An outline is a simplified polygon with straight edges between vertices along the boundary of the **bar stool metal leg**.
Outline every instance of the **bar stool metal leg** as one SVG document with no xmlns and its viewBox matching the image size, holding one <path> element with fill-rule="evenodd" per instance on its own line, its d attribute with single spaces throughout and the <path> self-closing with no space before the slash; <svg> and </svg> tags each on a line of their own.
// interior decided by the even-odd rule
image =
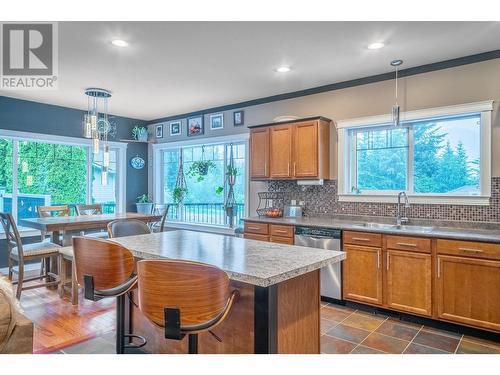
<svg viewBox="0 0 500 375">
<path fill-rule="evenodd" d="M 198 354 L 198 334 L 189 334 L 188 337 L 188 353 L 191 354 Z"/>
<path fill-rule="evenodd" d="M 124 315 L 125 305 L 125 295 L 121 295 L 116 298 L 116 350 L 117 354 L 124 354 L 124 345 L 125 347 L 124 341 L 125 319 Z"/>
</svg>

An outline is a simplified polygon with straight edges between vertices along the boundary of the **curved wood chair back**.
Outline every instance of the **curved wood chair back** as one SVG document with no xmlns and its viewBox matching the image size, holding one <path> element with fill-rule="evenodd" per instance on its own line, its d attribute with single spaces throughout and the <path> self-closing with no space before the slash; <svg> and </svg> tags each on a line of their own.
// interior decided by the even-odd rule
<svg viewBox="0 0 500 375">
<path fill-rule="evenodd" d="M 229 278 L 225 272 L 218 268 L 210 265 L 194 262 L 171 260 L 141 260 L 137 264 L 139 308 L 148 319 L 159 326 L 164 327 L 165 323 L 164 308 L 168 307 L 180 309 L 181 327 L 198 325 L 212 321 L 224 313 L 228 305 L 231 294 L 229 288 Z"/>
<path fill-rule="evenodd" d="M 37 206 L 38 217 L 42 217 L 63 216 L 69 216 L 70 212 L 70 209 L 68 205 L 60 205 L 56 206 Z"/>
<path fill-rule="evenodd" d="M 130 278 L 134 271 L 134 258 L 131 252 L 121 245 L 105 240 L 86 237 L 73 237 L 73 246 L 76 275 L 79 284 L 84 286 L 84 275 L 93 276 L 94 286 L 95 290 L 102 290 L 111 289 L 120 286 Z"/>
<path fill-rule="evenodd" d="M 15 222 L 11 213 L 0 213 L 0 220 L 5 233 L 8 252 L 9 258 L 13 248 L 17 246 L 18 255 L 21 262 L 23 259 L 23 250 L 21 238 L 18 231 L 17 226 Z"/>
<path fill-rule="evenodd" d="M 75 206 L 77 215 L 81 216 L 90 215 L 101 215 L 102 213 L 102 205 L 100 204 L 79 204 Z"/>
<path fill-rule="evenodd" d="M 135 235 L 150 234 L 151 230 L 147 224 L 140 220 L 134 219 L 118 219 L 120 220 L 115 220 L 108 223 L 107 228 L 109 238 L 113 238 L 131 236 Z"/>
</svg>

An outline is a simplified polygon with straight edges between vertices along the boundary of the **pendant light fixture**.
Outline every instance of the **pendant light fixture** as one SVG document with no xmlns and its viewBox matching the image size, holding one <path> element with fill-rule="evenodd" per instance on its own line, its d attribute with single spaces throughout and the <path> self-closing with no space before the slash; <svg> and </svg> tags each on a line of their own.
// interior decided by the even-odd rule
<svg viewBox="0 0 500 375">
<path fill-rule="evenodd" d="M 392 122 L 395 127 L 399 127 L 400 125 L 400 107 L 398 103 L 398 72 L 399 66 L 403 65 L 403 60 L 397 59 L 399 60 L 395 60 L 391 61 L 390 65 L 394 67 L 395 67 L 395 105 L 393 105 L 392 110 Z"/>
<path fill-rule="evenodd" d="M 103 160 L 101 175 L 101 185 L 106 186 L 108 181 L 107 176 L 109 165 L 109 145 L 107 144 L 109 131 L 111 127 L 108 118 L 108 100 L 112 95 L 110 91 L 98 88 L 89 88 L 84 91 L 87 96 L 88 104 L 87 112 L 84 116 L 83 123 L 83 134 L 85 138 L 92 139 L 92 153 L 95 155 L 99 154 L 101 144 L 102 142 Z"/>
</svg>

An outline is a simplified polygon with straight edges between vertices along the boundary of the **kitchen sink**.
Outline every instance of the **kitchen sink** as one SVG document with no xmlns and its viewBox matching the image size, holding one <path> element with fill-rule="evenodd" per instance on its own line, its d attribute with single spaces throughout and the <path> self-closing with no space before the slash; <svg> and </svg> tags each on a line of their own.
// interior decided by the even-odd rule
<svg viewBox="0 0 500 375">
<path fill-rule="evenodd" d="M 376 223 L 369 222 L 365 223 L 354 224 L 354 226 L 359 227 L 370 229 L 392 230 L 403 231 L 409 231 L 423 233 L 429 233 L 435 228 L 431 227 L 422 226 L 404 225 L 386 224 L 382 223 Z"/>
</svg>

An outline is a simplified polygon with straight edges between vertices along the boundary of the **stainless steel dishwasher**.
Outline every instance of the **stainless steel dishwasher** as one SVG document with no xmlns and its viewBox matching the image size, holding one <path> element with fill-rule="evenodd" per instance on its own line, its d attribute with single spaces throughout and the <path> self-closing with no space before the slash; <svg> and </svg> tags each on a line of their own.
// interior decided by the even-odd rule
<svg viewBox="0 0 500 375">
<path fill-rule="evenodd" d="M 320 249 L 341 251 L 341 230 L 336 229 L 324 228 L 296 227 L 295 232 L 295 245 L 316 248 Z M 340 300 L 342 299 L 342 288 L 341 267 L 340 262 L 329 265 L 321 269 L 321 296 L 333 299 Z"/>
</svg>

